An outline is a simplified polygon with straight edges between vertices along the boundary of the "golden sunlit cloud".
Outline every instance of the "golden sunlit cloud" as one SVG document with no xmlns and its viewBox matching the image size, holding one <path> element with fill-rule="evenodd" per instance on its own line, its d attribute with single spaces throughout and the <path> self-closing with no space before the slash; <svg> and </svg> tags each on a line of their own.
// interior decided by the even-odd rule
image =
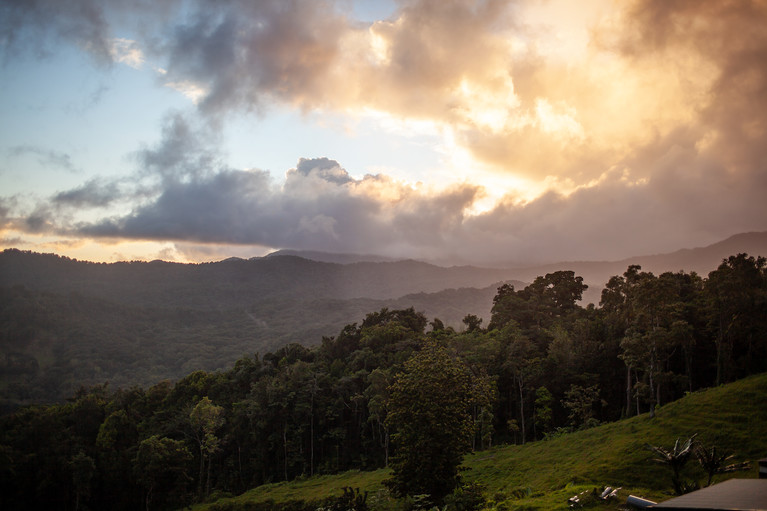
<svg viewBox="0 0 767 511">
<path fill-rule="evenodd" d="M 166 257 L 204 257 L 206 243 L 370 252 L 372 246 L 391 255 L 437 255 L 444 249 L 462 260 L 476 257 L 468 247 L 483 245 L 485 260 L 505 257 L 509 250 L 526 258 L 580 240 L 623 239 L 624 245 L 607 246 L 613 256 L 634 247 L 684 244 L 683 239 L 711 241 L 722 233 L 762 228 L 767 124 L 765 6 L 758 2 L 568 1 L 459 1 L 411 0 L 400 2 L 387 18 L 369 23 L 352 19 L 345 9 L 324 2 L 298 1 L 286 10 L 280 2 L 232 2 L 217 6 L 193 0 L 186 9 L 168 8 L 156 23 L 117 31 L 147 38 L 115 39 L 108 23 L 72 35 L 60 31 L 56 15 L 45 24 L 28 22 L 28 31 L 49 32 L 48 40 L 69 38 L 98 59 L 142 69 L 189 99 L 189 112 L 165 115 L 158 144 L 146 147 L 142 134 L 130 159 L 136 174 L 112 180 L 93 177 L 83 184 L 21 201 L 23 191 L 0 198 L 0 212 L 18 232 L 6 235 L 8 241 L 41 232 L 60 232 L 62 251 L 68 238 L 195 241 L 203 248 L 152 245 L 151 252 Z M 80 160 L 60 149 L 21 141 L 8 149 L 7 165 L 50 166 L 71 171 Z M 229 120 L 254 115 L 247 133 L 241 132 L 235 168 L 227 162 Z M 94 106 L 107 88 L 90 93 Z"/>
</svg>

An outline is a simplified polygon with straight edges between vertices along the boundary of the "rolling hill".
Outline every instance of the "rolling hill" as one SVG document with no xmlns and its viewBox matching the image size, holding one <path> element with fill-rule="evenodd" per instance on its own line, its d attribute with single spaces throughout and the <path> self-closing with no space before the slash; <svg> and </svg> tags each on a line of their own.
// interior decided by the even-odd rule
<svg viewBox="0 0 767 511">
<path fill-rule="evenodd" d="M 654 272 L 686 270 L 706 275 L 726 257 L 735 253 L 767 254 L 767 232 L 741 234 L 707 247 L 611 262 L 576 262 L 525 268 L 500 269 L 465 266 L 443 267 L 419 261 L 376 261 L 374 256 L 347 256 L 317 253 L 300 253 L 307 257 L 352 261 L 347 264 L 312 260 L 295 255 L 281 254 L 247 260 L 233 258 L 213 263 L 182 264 L 159 261 L 148 262 L 92 263 L 53 255 L 9 250 L 0 253 L 0 398 L 5 405 L 63 399 L 79 387 L 109 381 L 113 386 L 150 385 L 162 379 L 176 379 L 196 369 L 211 370 L 227 367 L 244 354 L 273 351 L 292 342 L 313 346 L 325 336 L 334 336 L 347 324 L 361 321 L 366 314 L 383 308 L 400 309 L 411 307 L 460 330 L 462 317 L 471 312 L 489 322 L 493 296 L 501 282 L 511 282 L 519 289 L 538 276 L 558 270 L 575 270 L 590 286 L 582 301 L 598 303 L 602 285 L 613 275 L 622 274 L 630 263 Z"/>
<path fill-rule="evenodd" d="M 366 314 L 383 308 L 400 309 L 412 307 L 457 328 L 468 312 L 487 318 L 499 283 L 491 284 L 503 272 L 471 268 L 447 269 L 416 262 L 335 264 L 316 262 L 292 256 L 278 256 L 248 261 L 234 259 L 206 265 L 184 265 L 160 262 L 97 264 L 40 254 L 6 251 L 0 255 L 0 402 L 6 410 L 24 403 L 61 401 L 81 387 L 109 381 L 114 387 L 148 386 L 165 379 L 177 379 L 197 369 L 209 371 L 226 368 L 243 355 L 273 351 L 293 342 L 308 346 L 318 344 L 324 336 L 335 336 L 345 325 L 363 320 Z M 441 285 L 477 284 L 485 286 L 442 289 Z M 423 289 L 433 292 L 411 292 Z"/>
<path fill-rule="evenodd" d="M 584 293 L 583 302 L 598 304 L 602 289 L 611 276 L 623 274 L 629 265 L 640 265 L 643 270 L 658 274 L 669 271 L 674 272 L 683 270 L 689 273 L 694 271 L 702 276 L 717 268 L 724 258 L 741 253 L 747 253 L 753 256 L 767 256 L 767 232 L 753 232 L 734 235 L 720 242 L 708 246 L 689 249 L 682 249 L 671 253 L 640 256 L 633 257 L 617 261 L 574 261 L 522 268 L 510 268 L 509 278 L 529 282 L 537 276 L 563 269 L 572 270 L 578 275 L 582 276 L 589 289 Z"/>
<path fill-rule="evenodd" d="M 482 484 L 493 508 L 510 510 L 570 510 L 567 499 L 584 491 L 587 498 L 595 488 L 599 491 L 605 486 L 620 487 L 617 498 L 611 502 L 595 504 L 600 509 L 623 509 L 628 494 L 641 495 L 659 502 L 671 497 L 670 468 L 652 461 L 652 453 L 646 448 L 646 444 L 671 446 L 677 438 L 685 439 L 694 434 L 706 445 L 715 445 L 723 452 L 733 453 L 737 461 L 751 461 L 750 471 L 716 476 L 714 482 L 733 477 L 756 478 L 758 471 L 757 461 L 767 454 L 767 409 L 763 405 L 767 391 L 767 374 L 761 374 L 723 386 L 694 393 L 660 408 L 655 419 L 650 419 L 647 414 L 546 440 L 521 445 L 501 446 L 467 456 L 464 462 L 466 480 Z M 195 511 L 234 511 L 244 509 L 277 509 L 279 505 L 302 510 L 301 503 L 313 502 L 318 505 L 323 499 L 339 495 L 343 487 L 352 487 L 369 492 L 368 502 L 373 504 L 373 509 L 391 509 L 394 505 L 388 492 L 383 489 L 383 482 L 388 476 L 387 469 L 368 472 L 350 472 L 258 487 L 238 497 L 221 499 L 213 503 L 194 506 Z M 705 482 L 704 473 L 692 459 L 682 472 L 685 479 Z"/>
</svg>

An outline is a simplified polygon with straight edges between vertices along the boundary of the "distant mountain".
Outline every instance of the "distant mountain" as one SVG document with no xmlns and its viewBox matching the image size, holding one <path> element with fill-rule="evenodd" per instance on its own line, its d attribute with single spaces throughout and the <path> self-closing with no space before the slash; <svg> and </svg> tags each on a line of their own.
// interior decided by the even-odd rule
<svg viewBox="0 0 767 511">
<path fill-rule="evenodd" d="M 314 261 L 321 262 L 343 264 L 348 264 L 362 262 L 394 262 L 402 259 L 392 258 L 381 256 L 366 254 L 355 254 L 335 253 L 316 251 L 282 249 L 271 253 L 264 257 L 286 256 L 295 256 Z"/>
<path fill-rule="evenodd" d="M 492 299 L 507 271 L 467 267 L 443 268 L 415 261 L 340 264 L 319 262 L 288 255 L 247 260 L 233 259 L 207 264 L 178 264 L 159 261 L 104 264 L 85 262 L 49 254 L 6 250 L 0 254 L 0 406 L 10 408 L 19 403 L 57 400 L 73 394 L 80 385 L 91 385 L 108 381 L 114 386 L 149 385 L 166 378 L 176 379 L 198 369 L 210 371 L 230 366 L 244 354 L 272 352 L 292 342 L 308 346 L 320 343 L 323 337 L 337 335 L 345 325 L 363 320 L 366 314 L 385 308 L 398 309 L 411 307 L 456 328 L 462 327 L 461 320 L 468 312 L 488 319 Z"/>
<path fill-rule="evenodd" d="M 446 268 L 411 260 L 391 262 L 360 262 L 348 264 L 325 263 L 292 256 L 272 256 L 247 260 L 231 259 L 213 263 L 183 264 L 158 261 L 149 262 L 95 263 L 74 260 L 54 255 L 7 250 L 0 254 L 0 286 L 22 285 L 35 290 L 64 293 L 75 292 L 128 304 L 208 308 L 240 306 L 266 298 L 325 298 L 348 299 L 357 298 L 394 299 L 408 294 L 422 292 L 431 293 L 451 288 L 472 287 L 481 288 L 509 278 L 509 270 L 466 266 Z"/>
<path fill-rule="evenodd" d="M 671 253 L 631 257 L 620 261 L 587 262 L 564 262 L 524 268 L 512 268 L 509 272 L 511 278 L 527 282 L 534 280 L 536 276 L 559 270 L 571 270 L 583 277 L 589 288 L 584 294 L 583 302 L 598 304 L 603 287 L 612 276 L 624 274 L 629 265 L 640 265 L 644 271 L 648 271 L 658 274 L 669 271 L 676 272 L 682 270 L 686 272 L 695 272 L 705 277 L 719 266 L 724 258 L 741 253 L 746 253 L 752 256 L 767 256 L 767 232 L 754 232 L 735 235 L 715 244 L 703 247 L 679 250 Z"/>
<path fill-rule="evenodd" d="M 109 380 L 115 386 L 148 385 L 166 378 L 178 378 L 198 369 L 211 370 L 227 367 L 245 353 L 273 351 L 293 341 L 308 346 L 321 342 L 323 336 L 334 336 L 347 324 L 361 321 L 366 314 L 386 307 L 393 309 L 413 308 L 456 328 L 462 328 L 461 319 L 471 312 L 489 322 L 493 296 L 501 282 L 510 282 L 519 290 L 540 275 L 560 270 L 573 270 L 590 285 L 583 302 L 598 304 L 602 287 L 612 275 L 621 275 L 631 263 L 651 272 L 693 270 L 706 277 L 727 256 L 743 252 L 753 255 L 767 255 L 767 233 L 746 233 L 710 246 L 611 262 L 568 262 L 527 268 L 493 269 L 465 266 L 443 267 L 419 261 L 362 261 L 356 256 L 331 255 L 337 260 L 355 261 L 346 263 L 316 261 L 293 255 L 275 255 L 247 260 L 233 258 L 214 263 L 182 264 L 159 261 L 147 262 L 93 263 L 47 254 L 8 250 L 0 254 L 0 400 L 12 407 L 13 403 L 54 400 L 70 395 L 81 384 L 91 385 Z"/>
</svg>

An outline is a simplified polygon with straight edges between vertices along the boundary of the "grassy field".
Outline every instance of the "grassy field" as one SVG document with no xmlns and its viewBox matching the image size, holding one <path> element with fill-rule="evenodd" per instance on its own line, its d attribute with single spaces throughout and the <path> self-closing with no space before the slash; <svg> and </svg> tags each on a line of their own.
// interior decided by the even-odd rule
<svg viewBox="0 0 767 511">
<path fill-rule="evenodd" d="M 677 438 L 685 439 L 694 434 L 706 445 L 714 444 L 724 451 L 735 454 L 735 461 L 751 461 L 751 469 L 745 472 L 716 476 L 714 482 L 730 477 L 757 477 L 757 460 L 767 456 L 767 374 L 761 374 L 721 387 L 694 393 L 659 408 L 653 420 L 647 414 L 594 428 L 520 446 L 501 446 L 465 457 L 464 480 L 480 482 L 486 489 L 488 508 L 507 511 L 569 509 L 568 498 L 584 492 L 586 507 L 590 507 L 588 495 L 604 486 L 621 487 L 618 497 L 609 503 L 593 503 L 599 509 L 621 509 L 628 495 L 632 494 L 658 501 L 673 497 L 669 467 L 652 461 L 653 456 L 645 444 L 672 446 Z M 258 487 L 240 496 L 196 506 L 194 510 L 263 509 L 266 502 L 311 501 L 318 502 L 327 497 L 340 495 L 342 487 L 358 488 L 369 493 L 368 503 L 375 509 L 396 509 L 404 507 L 389 497 L 382 483 L 389 476 L 386 470 L 371 472 L 350 472 Z M 705 482 L 704 474 L 694 459 L 685 468 L 685 479 Z"/>
</svg>

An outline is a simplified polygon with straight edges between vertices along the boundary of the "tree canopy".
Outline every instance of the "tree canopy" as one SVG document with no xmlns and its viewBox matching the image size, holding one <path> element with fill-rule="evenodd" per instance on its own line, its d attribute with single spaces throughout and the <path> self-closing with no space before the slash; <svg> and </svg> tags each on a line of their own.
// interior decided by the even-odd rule
<svg viewBox="0 0 767 511">
<path fill-rule="evenodd" d="M 386 423 L 397 432 L 392 437 L 395 448 L 395 454 L 391 461 L 392 474 L 391 485 L 398 494 L 405 495 L 427 494 L 437 504 L 459 484 L 459 466 L 463 457 L 471 448 L 471 441 L 475 425 L 470 411 L 475 403 L 489 403 L 490 399 L 486 388 L 481 390 L 474 384 L 474 379 L 464 362 L 450 355 L 446 348 L 435 343 L 429 343 L 405 362 L 403 372 L 399 374 L 390 388 L 389 413 Z"/>
<path fill-rule="evenodd" d="M 546 275 L 519 291 L 509 284 L 498 287 L 488 328 L 473 314 L 459 331 L 410 307 L 374 311 L 310 348 L 291 342 L 269 353 L 245 355 L 229 368 L 210 372 L 196 369 L 177 381 L 160 381 L 149 387 L 113 388 L 106 384 L 81 389 L 53 405 L 21 407 L 0 417 L 0 508 L 11 509 L 109 508 L 114 510 L 180 508 L 215 492 L 239 493 L 260 484 L 348 470 L 392 466 L 393 486 L 400 494 L 429 494 L 436 504 L 457 484 L 463 454 L 499 444 L 535 441 L 550 435 L 642 413 L 693 391 L 767 370 L 767 274 L 765 259 L 739 254 L 727 259 L 706 277 L 684 272 L 654 274 L 634 265 L 607 283 L 600 307 L 581 307 L 576 299 L 584 285 L 572 272 Z M 34 333 L 35 317 L 8 312 L 3 332 L 9 340 Z M 21 358 L 6 357 L 6 369 L 23 365 Z M 24 310 L 29 302 L 15 303 Z"/>
</svg>

